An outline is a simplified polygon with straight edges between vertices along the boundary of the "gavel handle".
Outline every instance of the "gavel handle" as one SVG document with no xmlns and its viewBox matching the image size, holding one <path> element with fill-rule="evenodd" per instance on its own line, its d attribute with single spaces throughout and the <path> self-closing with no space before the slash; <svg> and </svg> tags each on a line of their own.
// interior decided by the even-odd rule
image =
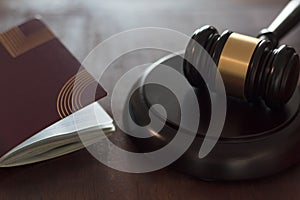
<svg viewBox="0 0 300 200">
<path fill-rule="evenodd" d="M 271 41 L 275 47 L 278 45 L 278 41 L 283 37 L 293 28 L 299 23 L 300 19 L 300 0 L 291 0 L 269 26 L 268 28 L 262 30 L 260 33 L 258 37 L 263 39 L 267 39 Z"/>
</svg>

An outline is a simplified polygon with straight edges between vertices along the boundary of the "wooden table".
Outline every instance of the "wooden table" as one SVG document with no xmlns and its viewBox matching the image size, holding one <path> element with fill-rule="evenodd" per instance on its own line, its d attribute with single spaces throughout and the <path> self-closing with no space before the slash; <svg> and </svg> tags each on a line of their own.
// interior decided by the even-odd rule
<svg viewBox="0 0 300 200">
<path fill-rule="evenodd" d="M 255 36 L 261 28 L 267 26 L 285 4 L 286 0 L 228 0 L 224 1 L 212 0 L 188 0 L 184 1 L 174 0 L 154 0 L 150 1 L 142 0 L 118 0 L 112 1 L 92 0 L 0 0 L 0 32 L 39 14 L 77 58 L 82 61 L 93 47 L 105 39 L 112 35 L 128 29 L 149 26 L 155 26 L 169 28 L 182 32 L 189 35 L 197 28 L 205 24 L 210 24 L 215 26 L 221 31 L 228 28 L 235 31 Z M 116 171 L 109 168 L 100 163 L 84 149 L 75 153 L 55 159 L 37 164 L 22 167 L 7 169 L 0 169 L 0 199 L 110 199 L 223 199 L 300 199 L 300 168 L 296 167 L 277 175 L 263 179 L 240 182 L 205 182 L 167 168 L 156 172 L 144 174 L 129 174 Z M 128 63 L 134 63 L 136 59 L 151 58 L 154 62 L 160 55 L 155 54 L 151 55 L 145 54 L 138 58 L 131 57 L 129 61 L 123 61 L 111 72 L 121 73 L 129 67 Z M 282 42 L 292 45 L 300 52 L 300 26 L 286 37 Z M 130 142 L 119 130 L 113 135 L 112 139 L 125 146 L 131 146 Z M 104 108 L 110 112 L 109 104 L 103 101 Z M 108 49 L 108 53 L 114 49 Z"/>
</svg>

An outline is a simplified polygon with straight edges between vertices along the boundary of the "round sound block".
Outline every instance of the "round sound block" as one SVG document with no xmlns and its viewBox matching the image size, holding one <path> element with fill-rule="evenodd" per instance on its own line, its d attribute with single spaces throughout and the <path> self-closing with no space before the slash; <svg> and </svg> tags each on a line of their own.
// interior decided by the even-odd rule
<svg viewBox="0 0 300 200">
<path fill-rule="evenodd" d="M 199 102 L 201 118 L 197 135 L 194 141 L 187 151 L 173 164 L 179 170 L 205 180 L 241 180 L 258 178 L 274 174 L 294 165 L 300 160 L 300 123 L 299 106 L 300 102 L 299 93 L 299 86 L 291 99 L 285 107 L 279 110 L 270 110 L 262 103 L 258 103 L 252 104 L 236 98 L 227 97 L 227 113 L 224 127 L 221 136 L 212 151 L 205 158 L 199 159 L 198 154 L 210 121 L 211 111 L 211 106 L 209 94 L 204 83 L 202 88 L 195 90 Z M 151 66 L 137 83 L 138 88 L 129 99 L 129 113 L 134 122 L 144 126 L 149 124 L 149 110 L 152 104 L 160 104 L 165 108 L 168 120 L 165 123 L 162 119 L 163 127 L 159 133 L 155 134 L 151 133 L 151 127 L 148 126 L 150 138 L 138 138 L 130 136 L 143 153 L 157 150 L 170 142 L 177 132 L 180 121 L 180 111 L 176 98 L 164 88 L 156 85 L 146 84 L 148 78 L 163 64 L 173 68 L 183 75 L 182 66 L 183 60 L 181 56 L 173 55 L 164 58 Z M 152 109 L 153 114 L 159 118 L 160 113 Z M 185 105 L 187 109 L 192 109 L 193 105 Z M 132 125 L 128 124 L 129 130 Z"/>
</svg>

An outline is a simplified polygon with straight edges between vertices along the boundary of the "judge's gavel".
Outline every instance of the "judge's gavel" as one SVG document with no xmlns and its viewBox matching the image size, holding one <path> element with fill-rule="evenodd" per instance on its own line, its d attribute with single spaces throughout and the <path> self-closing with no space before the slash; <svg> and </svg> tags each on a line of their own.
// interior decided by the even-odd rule
<svg viewBox="0 0 300 200">
<path fill-rule="evenodd" d="M 195 31 L 191 39 L 186 48 L 184 66 L 183 65 L 184 73 L 190 83 L 195 87 L 201 87 L 201 76 L 195 68 L 199 68 L 204 66 L 194 66 L 190 63 L 200 63 L 201 56 L 199 51 L 195 51 L 196 46 L 200 44 L 209 54 L 217 65 L 225 86 L 226 91 L 228 95 L 245 99 L 252 102 L 262 99 L 269 108 L 278 108 L 287 103 L 293 94 L 297 85 L 300 67 L 299 58 L 294 48 L 286 45 L 282 45 L 278 47 L 278 41 L 300 21 L 300 0 L 291 0 L 268 28 L 262 30 L 256 38 L 232 32 L 227 30 L 220 35 L 216 29 L 212 26 L 205 26 Z"/>
</svg>

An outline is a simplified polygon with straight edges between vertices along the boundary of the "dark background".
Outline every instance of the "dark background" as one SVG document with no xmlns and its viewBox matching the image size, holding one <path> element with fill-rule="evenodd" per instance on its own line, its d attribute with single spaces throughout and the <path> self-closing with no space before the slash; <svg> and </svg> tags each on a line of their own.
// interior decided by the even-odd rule
<svg viewBox="0 0 300 200">
<path fill-rule="evenodd" d="M 221 31 L 228 29 L 242 33 L 255 36 L 260 29 L 267 26 L 288 1 L 282 0 L 199 0 L 188 0 L 184 1 L 174 0 L 117 0 L 111 1 L 103 0 L 0 0 L 0 31 L 4 31 L 9 28 L 23 22 L 39 14 L 43 19 L 77 58 L 82 61 L 91 50 L 99 43 L 112 35 L 128 29 L 149 26 L 155 26 L 169 28 L 191 35 L 196 28 L 206 24 L 214 25 Z M 22 167 L 7 169 L 0 169 L 0 199 L 151 199 L 277 199 L 300 199 L 300 168 L 296 167 L 277 175 L 257 180 L 238 182 L 205 182 L 195 178 L 184 175 L 169 168 L 146 174 L 126 174 L 111 169 L 103 165 L 96 160 L 85 150 L 81 151 L 59 158 L 37 164 Z M 300 27 L 298 27 L 281 42 L 294 46 L 300 53 Z M 111 137 L 119 143 L 126 146 L 131 146 L 130 141 L 122 135 L 122 131 L 118 131 Z M 112 68 L 112 72 L 118 74 L 136 60 L 144 57 L 132 58 L 122 67 L 122 62 L 119 62 L 119 68 Z M 155 61 L 159 56 L 154 54 L 143 55 L 151 58 Z M 109 113 L 110 111 L 107 101 L 103 101 L 103 106 Z M 108 54 L 115 49 L 107 49 Z"/>
</svg>

